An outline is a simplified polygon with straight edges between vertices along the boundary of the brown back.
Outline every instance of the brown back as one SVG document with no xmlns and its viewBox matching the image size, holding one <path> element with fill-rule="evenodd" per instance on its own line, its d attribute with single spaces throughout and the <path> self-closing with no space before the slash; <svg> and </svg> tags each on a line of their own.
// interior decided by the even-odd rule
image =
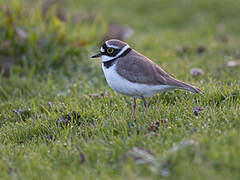
<svg viewBox="0 0 240 180">
<path fill-rule="evenodd" d="M 183 89 L 192 91 L 197 92 L 201 91 L 200 89 L 178 80 L 169 75 L 155 63 L 146 57 L 134 50 L 132 50 L 125 56 L 117 60 L 117 72 L 131 82 L 140 83 L 140 84 L 159 85 L 169 85 L 174 87 L 175 88 L 181 88 Z"/>
</svg>

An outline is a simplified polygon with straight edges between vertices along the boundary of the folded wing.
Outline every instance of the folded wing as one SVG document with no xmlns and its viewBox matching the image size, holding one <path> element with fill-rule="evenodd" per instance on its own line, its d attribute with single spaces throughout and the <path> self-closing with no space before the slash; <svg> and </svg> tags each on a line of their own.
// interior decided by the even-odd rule
<svg viewBox="0 0 240 180">
<path fill-rule="evenodd" d="M 174 87 L 172 88 L 177 88 L 186 90 L 198 93 L 202 93 L 200 89 L 191 85 L 178 80 L 174 78 L 168 74 L 155 63 L 146 57 L 139 53 L 133 50 L 129 53 L 129 56 L 124 57 L 120 60 L 116 63 L 118 63 L 117 70 L 119 74 L 123 76 L 128 80 L 132 82 L 143 84 L 156 85 L 168 85 Z M 128 58 L 131 57 L 131 59 Z"/>
</svg>

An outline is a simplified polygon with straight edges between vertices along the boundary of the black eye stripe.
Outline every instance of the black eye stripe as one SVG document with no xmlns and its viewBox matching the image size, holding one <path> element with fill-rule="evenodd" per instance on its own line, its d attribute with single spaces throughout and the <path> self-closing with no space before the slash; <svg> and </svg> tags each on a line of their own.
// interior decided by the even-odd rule
<svg viewBox="0 0 240 180">
<path fill-rule="evenodd" d="M 102 46 L 105 51 L 107 50 L 106 42 L 105 44 L 104 42 L 103 46 Z"/>
<path fill-rule="evenodd" d="M 110 55 L 115 56 L 122 50 L 118 49 L 114 49 L 114 52 Z"/>
<path fill-rule="evenodd" d="M 104 52 L 100 52 L 103 54 L 101 55 L 105 55 L 113 57 L 117 55 L 121 50 L 122 49 L 118 49 L 112 48 L 114 50 L 113 53 L 110 54 L 108 53 L 107 52 L 108 47 L 107 46 L 105 42 L 102 46 L 102 47 L 104 50 Z"/>
</svg>

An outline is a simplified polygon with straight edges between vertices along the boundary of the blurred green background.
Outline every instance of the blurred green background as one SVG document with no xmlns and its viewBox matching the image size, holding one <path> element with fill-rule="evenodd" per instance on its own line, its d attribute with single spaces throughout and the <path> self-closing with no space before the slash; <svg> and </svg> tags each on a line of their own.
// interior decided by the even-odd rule
<svg viewBox="0 0 240 180">
<path fill-rule="evenodd" d="M 185 179 L 240 179 L 240 157 L 240 118 L 240 23 L 240 0 L 134 0 L 129 1 L 103 0 L 50 0 L 46 1 L 28 0 L 0 0 L 0 133 L 0 179 Z M 146 114 L 140 101 L 135 122 L 130 118 L 132 99 L 118 94 L 108 87 L 101 69 L 101 61 L 90 59 L 99 49 L 104 40 L 109 38 L 116 38 L 124 40 L 133 48 L 150 58 L 175 77 L 200 87 L 204 90 L 205 95 L 201 96 L 175 91 L 157 95 L 148 100 L 149 110 Z"/>
</svg>

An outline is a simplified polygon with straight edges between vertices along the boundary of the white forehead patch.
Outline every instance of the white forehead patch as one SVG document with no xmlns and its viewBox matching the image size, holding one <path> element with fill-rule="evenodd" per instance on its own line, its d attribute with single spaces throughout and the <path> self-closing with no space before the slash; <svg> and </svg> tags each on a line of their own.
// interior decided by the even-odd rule
<svg viewBox="0 0 240 180">
<path fill-rule="evenodd" d="M 101 52 L 105 52 L 105 51 L 102 46 L 100 50 Z"/>
</svg>

